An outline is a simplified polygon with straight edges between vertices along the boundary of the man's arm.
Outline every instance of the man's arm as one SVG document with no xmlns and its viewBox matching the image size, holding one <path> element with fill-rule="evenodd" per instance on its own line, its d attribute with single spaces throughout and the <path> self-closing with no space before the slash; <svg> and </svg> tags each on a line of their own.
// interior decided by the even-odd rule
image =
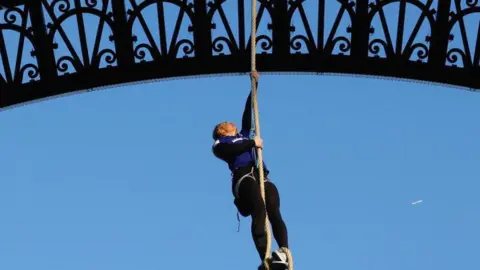
<svg viewBox="0 0 480 270">
<path fill-rule="evenodd" d="M 242 127 L 241 132 L 245 137 L 248 134 L 251 128 L 252 122 L 252 107 L 251 103 L 252 93 L 253 89 L 251 89 L 250 93 L 246 101 L 242 119 Z M 251 79 L 253 79 L 254 80 L 256 84 L 256 88 L 258 88 L 259 75 L 258 72 L 253 72 L 251 75 Z"/>
<path fill-rule="evenodd" d="M 241 154 L 245 152 L 250 151 L 254 146 L 255 148 L 255 141 L 253 140 L 243 140 L 242 143 L 233 144 L 223 143 L 216 141 L 214 146 L 213 147 L 213 154 L 219 158 L 226 160 L 232 159 Z"/>
<path fill-rule="evenodd" d="M 251 121 L 252 116 L 251 99 L 252 93 L 251 91 L 246 101 L 244 110 L 242 118 L 242 124 L 241 133 L 246 136 L 250 130 L 251 129 L 252 121 Z"/>
</svg>

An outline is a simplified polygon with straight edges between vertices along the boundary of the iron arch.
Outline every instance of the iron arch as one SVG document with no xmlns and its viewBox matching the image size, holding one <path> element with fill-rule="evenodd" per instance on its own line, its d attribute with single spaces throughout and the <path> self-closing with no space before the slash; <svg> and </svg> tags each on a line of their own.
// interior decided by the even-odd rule
<svg viewBox="0 0 480 270">
<path fill-rule="evenodd" d="M 230 73 L 245 73 L 249 71 L 250 61 L 249 0 L 0 0 L 0 109 L 32 101 L 69 93 L 121 84 L 175 77 Z M 480 0 L 391 0 L 387 1 L 365 0 L 308 1 L 300 0 L 256 0 L 258 4 L 258 41 L 257 67 L 260 72 L 276 72 L 338 73 L 354 75 L 378 76 L 394 79 L 407 79 L 448 85 L 480 91 Z M 76 22 L 65 31 L 67 17 Z M 71 68 L 63 64 L 59 60 L 71 62 Z M 397 21 L 395 26 L 390 23 L 392 16 Z M 60 38 L 54 35 L 58 32 L 64 33 Z M 85 64 L 87 57 L 91 64 Z"/>
</svg>

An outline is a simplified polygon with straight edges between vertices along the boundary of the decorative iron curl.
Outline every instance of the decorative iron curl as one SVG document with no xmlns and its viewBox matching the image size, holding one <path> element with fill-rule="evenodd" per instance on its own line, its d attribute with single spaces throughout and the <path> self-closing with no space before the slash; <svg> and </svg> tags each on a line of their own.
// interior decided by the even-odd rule
<svg viewBox="0 0 480 270">
<path fill-rule="evenodd" d="M 293 37 L 290 42 L 290 48 L 298 52 L 299 51 L 305 46 L 303 46 L 304 44 L 307 48 L 308 52 L 312 53 L 312 47 L 313 47 L 310 41 L 306 36 L 300 34 Z"/>
<path fill-rule="evenodd" d="M 378 54 L 380 53 L 381 49 L 382 46 L 384 50 L 388 56 L 388 52 L 387 48 L 388 48 L 387 42 L 381 39 L 373 39 L 369 44 L 368 51 L 376 56 L 380 56 Z"/>
<path fill-rule="evenodd" d="M 134 56 L 135 58 L 140 60 L 144 60 L 147 55 L 147 51 L 153 58 L 153 49 L 151 45 L 149 44 L 143 43 L 138 45 L 137 45 L 134 50 Z"/>
<path fill-rule="evenodd" d="M 98 53 L 98 54 L 96 58 L 98 62 L 97 62 L 100 67 L 100 64 L 103 59 L 107 64 L 112 65 L 116 62 L 117 59 L 115 51 L 111 49 L 107 48 L 103 49 Z"/>
<path fill-rule="evenodd" d="M 29 63 L 27 64 L 25 64 L 20 70 L 20 74 L 22 75 L 22 79 L 26 71 L 27 76 L 32 80 L 30 81 L 34 80 L 39 77 L 39 69 L 36 65 Z"/>
<path fill-rule="evenodd" d="M 257 38 L 257 43 L 263 51 L 267 51 L 271 49 L 273 46 L 273 42 L 271 38 L 266 35 L 258 35 Z"/>
<path fill-rule="evenodd" d="M 74 69 L 78 71 L 78 64 L 76 64 L 74 59 L 70 56 L 62 56 L 57 60 L 56 67 L 58 71 L 64 73 L 68 72 L 69 64 L 67 63 L 70 63 L 73 67 Z"/>
<path fill-rule="evenodd" d="M 85 3 L 87 7 L 92 8 L 96 8 L 96 7 L 98 4 L 98 0 L 85 0 Z"/>
<path fill-rule="evenodd" d="M 226 35 L 230 37 L 223 36 L 218 36 L 212 40 L 212 50 L 220 54 L 225 54 L 224 49 L 225 51 L 225 44 L 231 52 L 238 51 L 238 47 L 235 40 L 235 35 L 233 32 L 231 37 L 229 36 L 229 32 Z M 209 1 L 206 5 L 210 8 L 207 13 L 210 22 L 213 22 L 213 18 L 216 13 L 220 13 L 222 6 L 227 0 L 217 0 L 215 1 Z M 220 21 L 226 28 L 229 24 L 229 20 L 221 16 Z M 229 39 L 232 38 L 233 40 Z"/>
<path fill-rule="evenodd" d="M 69 11 L 71 8 L 71 4 L 69 0 L 54 0 L 50 5 L 50 7 L 54 13 L 55 15 L 56 11 L 57 11 L 62 14 Z M 58 8 L 57 6 L 58 4 Z"/>
<path fill-rule="evenodd" d="M 348 38 L 341 36 L 339 36 L 332 40 L 332 49 L 336 47 L 337 43 L 339 43 L 338 47 L 342 53 L 346 53 L 350 51 L 351 47 L 351 42 Z"/>
<path fill-rule="evenodd" d="M 473 8 L 477 6 L 479 2 L 479 0 L 466 0 L 466 5 L 471 8 Z"/>
<path fill-rule="evenodd" d="M 10 25 L 14 24 L 19 20 L 24 20 L 26 19 L 26 15 L 24 11 L 17 7 L 13 7 L 6 10 L 3 17 L 6 24 Z"/>
<path fill-rule="evenodd" d="M 176 43 L 175 48 L 174 55 L 177 56 L 179 51 L 181 47 L 184 54 L 183 58 L 184 57 L 189 57 L 189 55 L 193 54 L 195 46 L 193 42 L 191 40 L 185 39 L 183 39 Z"/>
<path fill-rule="evenodd" d="M 448 63 L 454 64 L 455 66 L 459 59 L 459 54 L 462 59 L 464 65 L 465 63 L 466 56 L 465 52 L 458 48 L 452 48 L 454 49 L 450 49 L 447 53 L 447 57 L 446 58 Z"/>
<path fill-rule="evenodd" d="M 410 58 L 417 50 L 417 53 L 416 54 L 419 59 L 420 60 L 424 60 L 428 58 L 429 56 L 429 47 L 426 45 L 422 43 L 417 43 L 413 45 L 409 49 L 409 53 L 408 57 Z"/>
<path fill-rule="evenodd" d="M 235 49 L 230 39 L 221 36 L 216 38 L 215 38 L 212 43 L 212 47 L 213 51 L 219 53 L 223 53 L 225 45 L 223 44 L 227 44 L 226 45 L 230 51 L 231 52 L 233 52 Z"/>
</svg>

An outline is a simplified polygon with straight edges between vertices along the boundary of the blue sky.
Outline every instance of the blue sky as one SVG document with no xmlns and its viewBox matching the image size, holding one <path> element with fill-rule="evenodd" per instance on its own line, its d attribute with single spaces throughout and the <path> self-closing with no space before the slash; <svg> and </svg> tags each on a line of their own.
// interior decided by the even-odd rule
<svg viewBox="0 0 480 270">
<path fill-rule="evenodd" d="M 259 261 L 250 236 L 249 218 L 241 220 L 241 231 L 237 233 L 236 213 L 230 189 L 230 175 L 226 165 L 211 154 L 211 131 L 216 123 L 226 120 L 239 122 L 250 85 L 248 75 L 165 81 L 121 87 L 57 98 L 2 111 L 0 115 L 0 165 L 0 270 L 67 270 L 256 269 Z M 282 210 L 288 228 L 296 269 L 415 270 L 476 270 L 480 268 L 478 252 L 480 218 L 479 214 L 480 158 L 479 94 L 454 88 L 421 83 L 346 76 L 308 75 L 262 75 L 259 90 L 260 119 L 265 146 L 264 156 L 281 194 Z M 411 202 L 422 199 L 423 203 L 414 206 Z"/>
<path fill-rule="evenodd" d="M 249 78 L 244 76 L 171 81 L 112 89 L 65 97 L 4 111 L 0 115 L 0 162 L 3 168 L 0 190 L 0 268 L 9 270 L 46 269 L 98 270 L 157 269 L 188 269 L 207 266 L 211 269 L 243 269 L 256 267 L 258 259 L 250 238 L 249 219 L 243 219 L 238 233 L 227 167 L 211 155 L 211 128 L 221 120 L 240 121 L 243 104 L 249 90 Z M 413 83 L 344 77 L 312 76 L 265 76 L 261 78 L 259 98 L 262 134 L 265 140 L 265 158 L 272 171 L 271 176 L 281 191 L 282 209 L 289 230 L 291 245 L 297 268 L 340 269 L 449 269 L 475 270 L 480 266 L 476 252 L 480 240 L 478 207 L 480 132 L 478 121 L 480 111 L 478 94 L 456 89 Z M 412 206 L 412 201 L 423 199 L 423 204 Z"/>
</svg>

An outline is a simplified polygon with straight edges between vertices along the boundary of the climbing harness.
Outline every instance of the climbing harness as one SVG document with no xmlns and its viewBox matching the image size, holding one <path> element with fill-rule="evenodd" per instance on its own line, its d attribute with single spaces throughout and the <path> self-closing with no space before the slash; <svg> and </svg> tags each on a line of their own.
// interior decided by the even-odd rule
<svg viewBox="0 0 480 270">
<path fill-rule="evenodd" d="M 256 8 L 257 0 L 252 0 L 251 21 L 251 75 L 256 71 L 256 46 L 257 10 Z M 256 79 L 251 76 L 252 98 L 252 103 L 254 112 L 255 128 L 256 136 L 260 137 L 260 125 L 258 109 L 257 96 L 257 83 Z M 266 204 L 265 195 L 264 178 L 263 157 L 261 148 L 257 148 L 257 164 L 259 172 L 259 180 L 261 195 L 264 202 Z M 271 236 L 269 220 L 267 210 L 266 213 L 265 223 L 265 227 L 267 238 L 267 245 L 265 257 L 263 264 L 266 270 L 270 270 L 269 259 L 270 261 L 271 247 Z M 292 255 L 289 249 L 282 247 L 281 250 L 287 255 L 288 265 L 288 270 L 293 270 L 293 260 Z"/>
<path fill-rule="evenodd" d="M 242 181 L 248 177 L 253 179 L 255 180 L 254 172 L 254 168 L 252 167 L 251 171 L 247 174 L 243 175 L 240 179 L 238 179 L 234 187 L 234 196 L 237 198 L 239 198 L 239 188 Z"/>
<path fill-rule="evenodd" d="M 255 174 L 255 167 L 252 167 L 251 171 L 247 174 L 243 175 L 240 179 L 237 180 L 233 189 L 233 193 L 235 198 L 235 202 L 240 199 L 239 189 L 241 184 L 245 179 L 249 178 L 256 182 L 257 182 L 257 180 Z M 240 230 L 240 218 L 239 214 L 241 213 L 240 209 L 238 212 L 237 210 L 237 220 L 238 224 L 237 231 L 238 233 Z M 266 182 L 270 181 L 267 177 L 266 179 L 265 177 L 264 182 Z M 248 216 L 248 214 L 242 213 L 242 216 Z M 237 208 L 241 208 L 241 204 L 235 206 L 237 206 Z M 232 177 L 232 181 L 234 181 L 234 180 Z M 233 173 L 232 176 L 233 177 Z"/>
</svg>

